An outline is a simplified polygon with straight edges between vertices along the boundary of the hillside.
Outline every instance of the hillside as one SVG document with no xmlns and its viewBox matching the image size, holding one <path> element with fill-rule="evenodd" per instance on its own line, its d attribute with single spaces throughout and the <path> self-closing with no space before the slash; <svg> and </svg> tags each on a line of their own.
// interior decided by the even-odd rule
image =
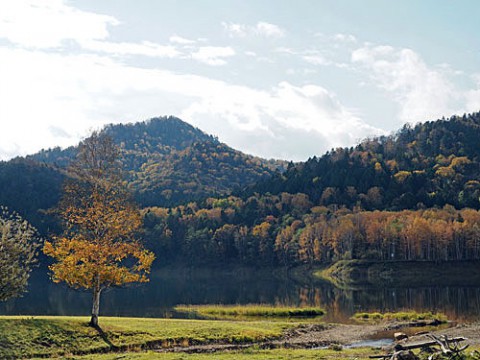
<svg viewBox="0 0 480 360">
<path fill-rule="evenodd" d="M 286 172 L 251 187 L 243 196 L 250 195 L 256 192 L 278 194 L 283 192 L 307 194 L 312 202 L 324 206 L 335 205 L 351 208 L 358 206 L 366 210 L 383 209 L 393 210 L 425 208 L 450 204 L 458 208 L 467 207 L 480 209 L 480 113 L 474 113 L 410 126 L 406 125 L 394 135 L 365 140 L 355 147 L 335 149 L 318 158 L 314 157 L 305 162 L 289 168 Z"/>
<path fill-rule="evenodd" d="M 153 118 L 149 120 L 132 124 L 109 124 L 101 131 L 105 134 L 111 137 L 123 150 L 125 170 L 130 171 L 132 170 L 137 171 L 143 163 L 147 161 L 149 156 L 160 154 L 167 154 L 174 150 L 183 150 L 197 142 L 210 141 L 217 141 L 215 138 L 190 125 L 175 117 L 163 117 Z M 76 155 L 77 151 L 77 147 L 70 147 L 63 150 L 59 148 L 44 150 L 37 153 L 26 157 L 42 163 L 54 164 L 59 167 L 66 167 L 69 163 Z"/>
<path fill-rule="evenodd" d="M 183 150 L 176 150 L 172 149 L 169 153 L 163 154 L 158 153 L 148 156 L 138 170 L 130 172 L 130 185 L 137 195 L 138 201 L 145 206 L 152 206 L 165 204 L 174 205 L 204 198 L 208 196 L 224 196 L 236 189 L 240 189 L 249 184 L 253 184 L 262 179 L 271 177 L 274 171 L 283 167 L 282 162 L 268 161 L 244 154 L 216 141 L 196 142 Z M 134 156 L 137 160 L 140 156 Z"/>
<path fill-rule="evenodd" d="M 122 149 L 131 186 L 144 209 L 145 225 L 145 240 L 162 264 L 173 262 L 204 265 L 237 263 L 258 266 L 326 263 L 343 259 L 422 261 L 480 260 L 480 200 L 480 112 L 404 127 L 395 135 L 365 140 L 354 148 L 335 149 L 318 158 L 314 157 L 304 163 L 290 164 L 286 172 L 274 171 L 284 163 L 264 160 L 240 153 L 176 119 L 155 119 L 149 122 L 130 125 L 109 126 L 104 131 L 111 132 Z M 57 150 L 46 151 L 31 157 L 0 164 L 0 183 L 4 189 L 0 201 L 25 215 L 25 210 L 34 219 L 40 215 L 41 224 L 47 227 L 49 217 L 38 211 L 53 205 L 57 200 L 62 176 L 62 168 L 77 150 L 71 148 L 63 151 Z M 161 142 L 161 131 L 153 137 L 149 129 L 153 122 L 154 128 L 168 124 L 172 132 Z M 181 130 L 179 139 L 172 139 L 176 127 Z M 42 159 L 43 164 L 33 162 L 33 158 Z"/>
<path fill-rule="evenodd" d="M 0 204 L 7 207 L 11 210 L 15 211 L 31 222 L 36 227 L 46 234 L 55 226 L 52 217 L 42 211 L 54 207 L 58 202 L 60 198 L 60 189 L 64 179 L 64 174 L 58 169 L 46 164 L 42 164 L 34 161 L 20 158 L 17 158 L 7 162 L 0 162 Z"/>
<path fill-rule="evenodd" d="M 131 188 L 142 206 L 159 206 L 174 205 L 215 195 L 226 195 L 233 191 L 255 183 L 260 180 L 269 177 L 278 169 L 282 170 L 285 162 L 277 161 L 270 161 L 244 154 L 220 142 L 214 137 L 209 135 L 177 118 L 171 117 L 154 118 L 147 121 L 133 124 L 108 125 L 101 131 L 111 137 L 120 148 L 125 172 Z M 64 169 L 75 156 L 78 148 L 73 147 L 63 150 L 58 148 L 39 152 L 27 158 Z"/>
<path fill-rule="evenodd" d="M 313 158 L 304 163 L 289 166 L 288 170 L 233 196 L 226 198 L 215 198 L 170 209 L 152 208 L 145 212 L 146 239 L 164 261 L 178 261 L 192 264 L 231 263 L 237 262 L 248 265 L 277 265 L 291 266 L 301 264 L 329 263 L 344 259 L 368 259 L 378 261 L 435 261 L 480 260 L 480 142 L 480 113 L 404 127 L 396 135 L 366 140 L 354 148 L 335 149 L 319 158 Z"/>
<path fill-rule="evenodd" d="M 138 123 L 123 125 L 108 125 L 101 131 L 113 138 L 120 147 L 127 179 L 141 206 L 168 206 L 201 199 L 209 196 L 227 195 L 232 191 L 252 184 L 263 178 L 269 177 L 278 169 L 283 169 L 284 161 L 269 161 L 241 153 L 221 143 L 214 137 L 207 134 L 175 117 L 161 117 Z M 38 211 L 51 208 L 58 202 L 65 170 L 77 153 L 77 146 L 64 149 L 56 148 L 42 151 L 24 158 L 17 158 L 8 162 L 0 162 L 0 204 L 5 205 L 23 215 L 45 232 L 50 226 L 48 217 Z"/>
</svg>

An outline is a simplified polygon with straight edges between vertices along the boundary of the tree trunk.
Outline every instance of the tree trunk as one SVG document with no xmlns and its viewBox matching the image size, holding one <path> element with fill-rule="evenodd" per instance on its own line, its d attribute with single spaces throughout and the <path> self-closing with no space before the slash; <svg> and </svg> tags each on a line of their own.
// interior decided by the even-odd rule
<svg viewBox="0 0 480 360">
<path fill-rule="evenodd" d="M 90 322 L 90 326 L 94 327 L 98 327 L 98 320 L 100 304 L 100 297 L 101 291 L 100 287 L 95 286 L 93 289 L 93 301 L 91 318 Z"/>
</svg>

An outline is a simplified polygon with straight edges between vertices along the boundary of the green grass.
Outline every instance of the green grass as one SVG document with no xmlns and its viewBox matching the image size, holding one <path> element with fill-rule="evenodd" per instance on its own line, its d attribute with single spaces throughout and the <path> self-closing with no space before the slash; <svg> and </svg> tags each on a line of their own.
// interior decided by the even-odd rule
<svg viewBox="0 0 480 360">
<path fill-rule="evenodd" d="M 74 359 L 82 360 L 86 359 L 103 360 L 115 360 L 119 359 L 126 360 L 149 360 L 153 359 L 166 360 L 205 360 L 209 359 L 220 360 L 245 360 L 249 359 L 266 360 L 298 360 L 302 359 L 309 360 L 316 360 L 320 359 L 329 360 L 354 359 L 359 360 L 365 360 L 369 359 L 369 355 L 378 355 L 386 353 L 382 350 L 374 349 L 366 347 L 364 348 L 344 349 L 340 351 L 336 350 L 326 349 L 315 350 L 311 349 L 284 349 L 284 348 L 269 350 L 260 350 L 256 348 L 251 348 L 240 351 L 209 353 L 198 354 L 176 353 L 157 353 L 152 351 L 140 353 L 106 354 L 104 355 L 91 355 L 87 357 L 75 357 Z M 479 350 L 479 346 L 473 346 L 466 351 L 463 360 L 478 360 L 478 358 L 471 355 L 472 350 Z"/>
<path fill-rule="evenodd" d="M 437 320 L 442 322 L 446 322 L 447 318 L 444 314 L 438 313 L 427 312 L 423 313 L 418 313 L 414 311 L 408 311 L 404 312 L 391 312 L 383 313 L 375 312 L 369 313 L 365 312 L 359 313 L 354 314 L 353 319 L 360 321 L 379 321 L 386 320 L 409 321 L 414 321 Z"/>
<path fill-rule="evenodd" d="M 0 320 L 0 359 L 10 359 L 52 356 L 65 356 L 73 354 L 85 354 L 115 351 L 136 351 L 157 347 L 170 347 L 178 345 L 183 345 L 215 343 L 248 343 L 281 337 L 284 331 L 299 324 L 294 323 L 261 321 L 245 322 L 202 320 L 126 318 L 118 318 L 100 317 L 100 324 L 103 334 L 88 326 L 88 317 L 13 317 L 2 316 Z"/>
<path fill-rule="evenodd" d="M 97 355 L 93 357 L 79 357 L 75 359 L 83 359 L 108 360 L 121 359 L 148 360 L 152 359 L 169 360 L 244 360 L 248 359 L 271 360 L 298 360 L 303 359 L 307 360 L 322 359 L 329 359 L 333 360 L 340 359 L 356 359 L 360 360 L 367 359 L 369 355 L 381 353 L 377 350 L 367 348 L 347 349 L 339 351 L 324 349 L 320 350 L 302 349 L 284 349 L 262 350 L 251 348 L 240 351 L 234 351 L 198 354 L 176 353 L 156 353 L 152 351 L 143 353 L 112 354 L 102 355 Z"/>
<path fill-rule="evenodd" d="M 257 304 L 252 304 L 248 305 L 234 305 L 230 306 L 222 305 L 215 305 L 179 306 L 175 307 L 175 311 L 194 314 L 201 317 L 217 319 L 242 319 L 246 320 L 251 319 L 266 318 L 270 319 L 277 318 L 285 319 L 292 318 L 313 318 L 322 316 L 326 313 L 323 309 L 315 307 L 298 307 L 276 306 L 272 306 Z"/>
</svg>

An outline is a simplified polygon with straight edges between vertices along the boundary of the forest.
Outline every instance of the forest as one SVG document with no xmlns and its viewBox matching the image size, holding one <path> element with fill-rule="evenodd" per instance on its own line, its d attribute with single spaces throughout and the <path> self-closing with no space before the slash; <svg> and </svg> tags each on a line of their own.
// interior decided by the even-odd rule
<svg viewBox="0 0 480 360">
<path fill-rule="evenodd" d="M 477 209 L 480 207 L 480 147 L 478 141 L 480 137 L 480 113 L 471 114 L 422 123 L 412 126 L 407 124 L 395 134 L 364 140 L 355 147 L 333 149 L 319 158 L 313 157 L 305 162 L 290 166 L 285 173 L 278 173 L 272 178 L 258 183 L 244 192 L 243 196 L 258 193 L 267 193 L 278 194 L 282 192 L 307 194 L 314 203 L 327 206 L 332 205 L 344 206 L 351 208 L 358 206 L 368 210 L 394 210 L 439 207 L 449 204 L 458 208 L 469 207 Z"/>
<path fill-rule="evenodd" d="M 107 126 L 101 133 L 110 136 L 120 151 L 127 185 L 142 209 L 143 223 L 141 233 L 147 248 L 156 253 L 158 265 L 181 263 L 201 265 L 241 264 L 259 266 L 292 266 L 303 264 L 331 263 L 341 259 L 420 260 L 441 261 L 479 259 L 480 199 L 480 112 L 403 127 L 393 135 L 366 139 L 354 147 L 333 149 L 325 154 L 299 163 L 262 159 L 244 154 L 176 118 L 170 117 L 152 119 L 143 123 Z M 1 203 L 16 211 L 38 228 L 45 238 L 58 231 L 58 224 L 52 212 L 59 200 L 63 182 L 68 176 L 66 169 L 79 151 L 76 147 L 62 150 L 58 148 L 0 163 Z"/>
<path fill-rule="evenodd" d="M 293 266 L 303 264 L 311 265 L 353 259 L 386 260 L 418 260 L 439 261 L 480 259 L 480 211 L 472 209 L 457 210 L 452 206 L 420 210 L 384 211 L 370 211 L 342 208 L 336 210 L 323 206 L 314 206 L 306 194 L 283 194 L 249 198 L 245 201 L 236 197 L 221 199 L 207 199 L 203 208 L 194 203 L 174 208 L 145 208 L 145 238 L 148 246 L 158 255 L 159 263 L 183 262 L 196 265 L 225 264 L 233 263 L 258 266 Z"/>
</svg>

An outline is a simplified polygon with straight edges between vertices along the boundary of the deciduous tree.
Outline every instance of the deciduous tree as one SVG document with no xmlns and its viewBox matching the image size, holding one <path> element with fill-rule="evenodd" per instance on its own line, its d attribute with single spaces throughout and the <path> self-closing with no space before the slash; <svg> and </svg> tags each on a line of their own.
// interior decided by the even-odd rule
<svg viewBox="0 0 480 360">
<path fill-rule="evenodd" d="M 142 224 L 141 217 L 137 207 L 133 204 L 122 180 L 117 149 L 110 138 L 95 132 L 82 143 L 77 160 L 70 168 L 70 180 L 65 183 L 63 196 L 59 208 L 59 214 L 64 223 L 64 234 L 53 238 L 52 242 L 45 242 L 44 253 L 53 257 L 56 261 L 50 268 L 54 282 L 65 281 L 70 287 L 91 289 L 93 293 L 93 301 L 90 325 L 98 327 L 98 321 L 101 293 L 105 288 L 123 285 L 134 282 L 146 282 L 155 255 L 145 249 L 135 237 Z"/>
<path fill-rule="evenodd" d="M 36 240 L 36 231 L 28 222 L 22 219 L 19 215 L 11 213 L 4 207 L 0 207 L 0 301 L 4 301 L 10 298 L 20 296 L 25 290 L 32 266 L 35 262 L 35 255 L 38 244 Z"/>
</svg>

